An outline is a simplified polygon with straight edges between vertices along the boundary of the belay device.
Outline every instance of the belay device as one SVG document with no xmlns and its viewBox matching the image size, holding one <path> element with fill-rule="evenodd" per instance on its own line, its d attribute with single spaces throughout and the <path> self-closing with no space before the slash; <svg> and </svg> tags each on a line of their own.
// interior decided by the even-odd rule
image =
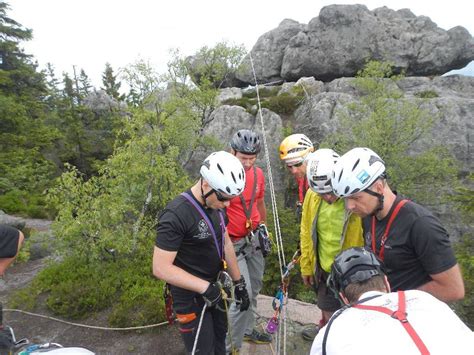
<svg viewBox="0 0 474 355">
<path fill-rule="evenodd" d="M 263 257 L 267 257 L 271 252 L 272 247 L 271 242 L 268 231 L 266 225 L 262 223 L 252 232 L 254 237 L 255 235 L 258 239 L 258 241 Z"/>
</svg>

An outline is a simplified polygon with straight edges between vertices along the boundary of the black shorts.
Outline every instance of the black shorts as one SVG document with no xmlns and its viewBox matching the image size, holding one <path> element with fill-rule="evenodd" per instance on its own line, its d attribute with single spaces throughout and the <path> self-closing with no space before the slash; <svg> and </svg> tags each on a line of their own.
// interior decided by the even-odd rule
<svg viewBox="0 0 474 355">
<path fill-rule="evenodd" d="M 329 274 L 323 271 L 317 286 L 317 304 L 319 308 L 323 311 L 330 312 L 334 312 L 341 308 L 341 303 L 339 299 L 335 295 L 333 291 L 328 288 L 326 284 L 328 275 Z"/>
<path fill-rule="evenodd" d="M 0 258 L 10 258 L 14 257 L 17 253 L 18 249 L 19 238 L 20 234 L 18 230 L 14 228 L 7 225 L 0 225 Z"/>
</svg>

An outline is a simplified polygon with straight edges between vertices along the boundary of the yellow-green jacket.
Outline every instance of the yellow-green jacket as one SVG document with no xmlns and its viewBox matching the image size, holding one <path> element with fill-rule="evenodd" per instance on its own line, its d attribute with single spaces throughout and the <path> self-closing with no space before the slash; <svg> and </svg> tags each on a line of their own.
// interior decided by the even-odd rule
<svg viewBox="0 0 474 355">
<path fill-rule="evenodd" d="M 317 229 L 317 220 L 320 206 L 323 200 L 318 194 L 309 189 L 306 194 L 303 205 L 300 234 L 301 260 L 300 259 L 301 274 L 306 276 L 315 274 L 317 265 L 316 258 L 317 252 L 315 246 L 318 240 Z M 346 210 L 343 231 L 341 236 L 336 236 L 339 240 L 342 250 L 352 247 L 364 245 L 362 226 L 361 218 Z M 326 257 L 334 259 L 335 255 L 328 256 L 322 255 L 321 259 Z M 327 273 L 331 270 L 325 270 Z M 330 260 L 331 265 L 333 260 Z"/>
</svg>

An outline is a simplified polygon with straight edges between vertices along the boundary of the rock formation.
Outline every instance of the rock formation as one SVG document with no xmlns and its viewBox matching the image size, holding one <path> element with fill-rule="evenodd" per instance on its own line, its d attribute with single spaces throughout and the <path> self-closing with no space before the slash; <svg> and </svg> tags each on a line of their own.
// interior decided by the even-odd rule
<svg viewBox="0 0 474 355">
<path fill-rule="evenodd" d="M 396 71 L 404 70 L 407 76 L 418 76 L 441 75 L 453 69 L 461 69 L 474 59 L 474 39 L 465 28 L 458 26 L 447 31 L 440 28 L 426 16 L 415 16 L 410 10 L 406 9 L 396 11 L 383 7 L 370 11 L 363 5 L 331 5 L 321 9 L 319 16 L 314 18 L 306 25 L 290 20 L 285 20 L 276 28 L 264 34 L 258 39 L 251 52 L 258 83 L 267 83 L 277 81 L 296 81 L 300 78 L 312 76 L 326 82 L 337 78 L 354 76 L 364 65 L 370 59 L 392 62 Z M 248 55 L 235 77 L 245 84 L 255 85 Z"/>
</svg>

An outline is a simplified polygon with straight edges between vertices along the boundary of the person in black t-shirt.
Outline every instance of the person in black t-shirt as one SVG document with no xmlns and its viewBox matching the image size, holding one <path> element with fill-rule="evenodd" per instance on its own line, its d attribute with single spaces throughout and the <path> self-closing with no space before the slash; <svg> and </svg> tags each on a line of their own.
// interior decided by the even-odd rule
<svg viewBox="0 0 474 355">
<path fill-rule="evenodd" d="M 216 281 L 225 269 L 233 280 L 235 289 L 235 299 L 239 302 L 241 312 L 249 308 L 249 297 L 246 289 L 245 280 L 241 277 L 232 243 L 226 230 L 227 220 L 223 209 L 229 205 L 229 200 L 243 192 L 245 181 L 245 172 L 239 160 L 230 153 L 222 151 L 213 153 L 204 160 L 200 170 L 201 177 L 196 184 L 168 204 L 159 217 L 156 241 L 153 258 L 153 273 L 156 277 L 165 281 L 170 285 L 170 291 L 173 298 L 173 306 L 187 352 L 192 352 L 197 333 L 199 332 L 196 351 L 202 354 L 225 354 L 225 339 L 227 330 L 226 307 L 223 302 L 221 283 Z M 203 316 L 201 328 L 198 332 L 199 322 L 205 305 L 207 309 Z"/>
<path fill-rule="evenodd" d="M 22 244 L 24 239 L 23 233 L 15 228 L 7 225 L 0 225 L 0 277 L 2 277 L 7 269 L 15 259 Z"/>
<path fill-rule="evenodd" d="M 367 148 L 354 148 L 342 156 L 334 167 L 331 183 L 336 194 L 345 199 L 347 208 L 363 218 L 365 245 L 373 251 L 383 262 L 393 291 L 399 290 L 418 289 L 428 292 L 442 301 L 454 301 L 464 298 L 464 286 L 459 266 L 454 255 L 447 232 L 436 217 L 429 211 L 420 205 L 396 195 L 390 188 L 386 180 L 385 163 L 376 153 Z"/>
</svg>

